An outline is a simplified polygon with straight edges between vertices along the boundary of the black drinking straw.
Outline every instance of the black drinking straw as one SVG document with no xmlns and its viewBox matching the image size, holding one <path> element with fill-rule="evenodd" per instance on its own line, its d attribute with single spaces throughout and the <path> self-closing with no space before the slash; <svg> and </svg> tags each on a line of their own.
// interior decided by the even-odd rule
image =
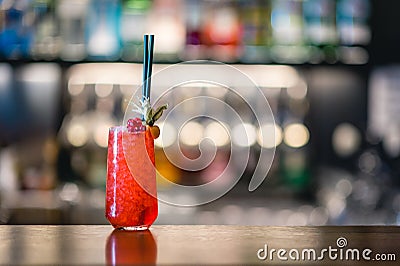
<svg viewBox="0 0 400 266">
<path fill-rule="evenodd" d="M 144 48 L 143 69 L 143 80 L 142 95 L 142 99 L 145 100 L 149 100 L 150 102 L 150 93 L 151 81 L 152 69 L 153 59 L 154 39 L 154 35 L 150 35 L 146 34 L 145 36 L 144 34 Z"/>
</svg>

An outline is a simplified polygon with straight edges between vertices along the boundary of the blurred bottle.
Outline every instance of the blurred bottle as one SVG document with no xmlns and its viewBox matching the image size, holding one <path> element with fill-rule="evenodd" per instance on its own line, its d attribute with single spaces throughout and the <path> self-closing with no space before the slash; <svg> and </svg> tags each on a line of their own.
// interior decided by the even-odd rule
<svg viewBox="0 0 400 266">
<path fill-rule="evenodd" d="M 341 61 L 346 64 L 366 64 L 369 60 L 369 55 L 366 47 L 369 43 L 371 39 L 371 30 L 368 21 L 370 13 L 370 0 L 351 0 L 349 1 L 338 1 L 336 12 L 336 22 L 338 30 L 338 35 L 341 45 L 339 48 L 339 56 Z"/>
<path fill-rule="evenodd" d="M 202 31 L 202 40 L 207 46 L 209 57 L 218 60 L 226 62 L 233 62 L 237 60 L 241 53 L 241 47 L 242 31 L 236 2 L 232 1 L 215 2 L 211 1 L 206 1 L 205 6 L 204 23 Z"/>
<path fill-rule="evenodd" d="M 245 0 L 240 2 L 240 14 L 243 31 L 242 42 L 243 40 L 244 50 L 241 60 L 245 62 L 257 63 L 258 62 L 268 62 L 269 60 L 268 49 L 271 42 L 271 7 L 269 1 L 252 0 L 250 1 Z"/>
<path fill-rule="evenodd" d="M 301 149 L 297 151 L 293 150 L 282 153 L 281 158 L 281 172 L 283 176 L 284 180 L 284 185 L 295 193 L 299 195 L 306 195 L 305 193 L 310 192 L 310 175 L 309 164 L 307 156 L 307 153 L 305 149 Z"/>
<path fill-rule="evenodd" d="M 203 2 L 200 0 L 190 0 L 185 2 L 185 11 L 184 16 L 185 14 L 186 28 L 186 44 L 183 55 L 181 55 L 182 58 L 188 60 L 201 59 L 204 55 L 204 46 L 201 39 L 202 33 L 202 24 Z"/>
<path fill-rule="evenodd" d="M 148 29 L 147 30 L 155 35 L 155 45 L 154 49 L 155 54 L 154 57 L 156 61 L 169 61 L 176 62 L 178 55 L 184 48 L 185 42 L 185 27 L 183 11 L 184 13 L 184 1 L 180 0 L 155 0 L 149 15 Z"/>
<path fill-rule="evenodd" d="M 368 97 L 369 97 L 368 116 L 368 132 L 370 136 L 373 136 L 375 144 L 381 142 L 383 150 L 387 155 L 389 160 L 395 160 L 391 163 L 395 165 L 397 161 L 395 159 L 400 157 L 400 119 L 398 115 L 400 111 L 400 107 L 398 104 L 400 97 L 400 90 L 398 89 L 400 85 L 399 75 L 400 75 L 400 65 L 390 66 L 380 67 L 373 70 L 370 77 L 370 83 Z M 397 165 L 395 169 L 399 172 Z"/>
<path fill-rule="evenodd" d="M 56 12 L 60 20 L 60 32 L 62 43 L 61 53 L 60 55 L 61 59 L 68 61 L 78 61 L 82 60 L 86 57 L 85 38 L 85 29 L 86 17 L 89 1 L 90 0 L 61 0 L 57 2 Z"/>
<path fill-rule="evenodd" d="M 122 60 L 127 61 L 141 61 L 143 56 L 143 35 L 146 31 L 147 27 L 148 19 L 147 19 L 152 3 L 150 0 L 122 0 L 122 5 L 121 24 L 120 22 L 122 45 L 123 45 L 122 52 Z"/>
<path fill-rule="evenodd" d="M 10 1 L 4 1 L 0 2 L 0 7 L 2 16 L 2 20 L 0 30 L 0 53 L 6 58 L 16 60 L 14 59 L 28 58 L 30 54 L 30 51 L 34 36 L 33 31 L 34 15 L 31 6 L 31 0 L 22 0 L 16 1 L 12 0 Z"/>
<path fill-rule="evenodd" d="M 22 114 L 18 130 L 22 137 L 16 145 L 18 156 L 19 173 L 22 181 L 22 187 L 28 189 L 50 189 L 54 187 L 56 180 L 55 169 L 58 147 L 54 137 L 57 131 L 59 104 L 61 91 L 59 86 L 61 79 L 61 69 L 57 64 L 51 63 L 32 63 L 23 66 L 16 71 L 16 89 L 20 92 L 17 104 Z"/>
<path fill-rule="evenodd" d="M 271 20 L 272 30 L 273 46 L 271 49 L 271 56 L 275 62 L 282 63 L 303 63 L 307 61 L 309 56 L 307 49 L 304 46 L 304 36 L 302 6 L 302 1 L 292 0 L 273 0 L 272 3 Z"/>
<path fill-rule="evenodd" d="M 282 183 L 292 193 L 299 196 L 310 196 L 311 191 L 310 186 L 311 181 L 310 166 L 310 155 L 309 151 L 310 135 L 309 129 L 306 122 L 308 114 L 307 85 L 300 77 L 296 85 L 281 90 L 280 96 L 277 104 L 277 114 L 276 118 L 279 124 L 281 124 L 283 130 L 282 135 L 283 145 L 280 146 L 279 154 L 280 158 L 280 172 L 283 178 Z"/>
<path fill-rule="evenodd" d="M 86 42 L 89 59 L 100 60 L 117 60 L 120 56 L 120 34 L 119 30 L 120 8 L 120 3 L 116 0 L 97 0 L 90 3 L 87 15 L 86 28 Z"/>
<path fill-rule="evenodd" d="M 60 27 L 58 17 L 55 12 L 56 2 L 55 0 L 35 0 L 33 3 L 33 8 L 35 16 L 35 35 L 34 42 L 31 53 L 32 58 L 34 59 L 55 60 L 59 55 L 61 47 L 61 43 L 59 27 Z"/>
<path fill-rule="evenodd" d="M 368 25 L 368 21 L 370 13 L 370 0 L 339 0 L 337 4 L 336 15 L 338 31 L 340 39 L 340 43 L 344 45 L 366 45 L 370 42 L 371 34 L 370 29 Z"/>
<path fill-rule="evenodd" d="M 332 45 L 336 44 L 337 40 L 335 22 L 335 1 L 331 0 L 311 0 L 304 2 L 303 7 L 304 11 L 303 11 L 305 23 L 305 31 L 306 37 L 309 43 L 316 45 Z"/>
<path fill-rule="evenodd" d="M 305 26 L 305 35 L 308 43 L 319 48 L 314 51 L 321 54 L 319 60 L 315 57 L 313 59 L 319 61 L 314 61 L 313 64 L 323 60 L 329 63 L 335 63 L 337 60 L 336 48 L 337 44 L 337 39 L 335 15 L 335 0 L 311 0 L 303 2 L 303 11 Z"/>
<path fill-rule="evenodd" d="M 271 21 L 273 41 L 275 45 L 298 45 L 303 43 L 303 32 L 302 9 L 302 5 L 301 1 L 291 0 L 273 0 L 272 3 Z"/>
</svg>

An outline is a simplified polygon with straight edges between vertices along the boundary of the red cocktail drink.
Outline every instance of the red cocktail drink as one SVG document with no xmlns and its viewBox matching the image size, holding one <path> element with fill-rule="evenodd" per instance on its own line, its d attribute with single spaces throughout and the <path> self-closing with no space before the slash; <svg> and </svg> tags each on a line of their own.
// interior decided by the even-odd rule
<svg viewBox="0 0 400 266">
<path fill-rule="evenodd" d="M 156 179 L 154 149 L 154 140 L 149 128 L 144 126 L 130 127 L 119 126 L 110 128 L 108 144 L 107 174 L 106 189 L 106 217 L 113 227 L 130 230 L 144 230 L 149 228 L 158 216 L 158 205 L 156 195 Z"/>
</svg>

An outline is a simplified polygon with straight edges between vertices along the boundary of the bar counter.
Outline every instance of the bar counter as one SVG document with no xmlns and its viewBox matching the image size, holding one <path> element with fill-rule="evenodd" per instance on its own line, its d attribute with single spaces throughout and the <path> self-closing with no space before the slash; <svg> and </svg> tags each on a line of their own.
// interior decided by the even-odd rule
<svg viewBox="0 0 400 266">
<path fill-rule="evenodd" d="M 392 226 L 345 226 L 299 227 L 242 226 L 205 225 L 198 226 L 186 225 L 180 226 L 170 225 L 166 226 L 158 225 L 152 226 L 150 230 L 138 232 L 131 232 L 115 230 L 110 226 L 90 225 L 61 225 L 57 226 L 37 225 L 1 225 L 0 230 L 0 265 L 116 265 L 121 264 L 156 265 L 199 265 L 255 265 L 298 265 L 320 264 L 331 265 L 377 265 L 379 260 L 379 265 L 398 265 L 400 258 L 400 227 Z"/>
</svg>

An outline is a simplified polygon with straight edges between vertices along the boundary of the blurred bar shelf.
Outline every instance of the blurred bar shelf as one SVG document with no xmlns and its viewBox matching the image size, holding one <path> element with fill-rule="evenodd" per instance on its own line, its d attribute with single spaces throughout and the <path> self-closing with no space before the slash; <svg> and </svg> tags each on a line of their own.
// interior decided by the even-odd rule
<svg viewBox="0 0 400 266">
<path fill-rule="evenodd" d="M 140 62 L 142 58 L 143 33 L 149 32 L 156 35 L 155 62 L 173 63 L 197 59 L 208 59 L 231 63 L 290 64 L 332 64 L 363 65 L 369 62 L 368 46 L 371 40 L 371 0 L 315 0 L 309 1 L 287 0 L 283 1 L 273 0 L 254 1 L 231 0 L 220 2 L 216 1 L 196 0 L 185 1 L 171 0 L 167 4 L 159 0 L 104 0 L 100 1 L 80 0 L 33 0 L 22 2 L 12 0 L 0 2 L 0 59 L 9 62 L 23 61 L 84 62 Z"/>
</svg>

